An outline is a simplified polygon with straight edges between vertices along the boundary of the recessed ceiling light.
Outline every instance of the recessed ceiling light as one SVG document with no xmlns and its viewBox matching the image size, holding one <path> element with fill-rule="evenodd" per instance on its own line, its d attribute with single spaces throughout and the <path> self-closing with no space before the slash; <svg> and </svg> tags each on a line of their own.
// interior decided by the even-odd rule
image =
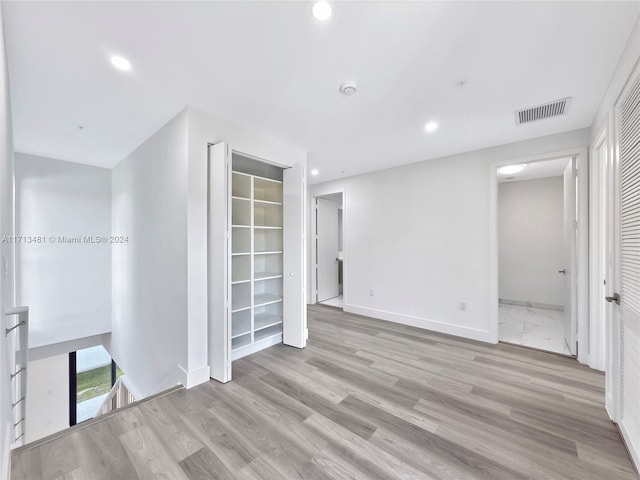
<svg viewBox="0 0 640 480">
<path fill-rule="evenodd" d="M 330 18 L 332 13 L 332 8 L 329 2 L 325 1 L 318 1 L 313 4 L 312 9 L 312 13 L 315 18 L 320 21 L 324 21 Z"/>
<path fill-rule="evenodd" d="M 316 169 L 312 169 L 310 173 L 315 176 L 319 174 L 319 171 Z"/>
<path fill-rule="evenodd" d="M 502 175 L 511 175 L 516 174 L 522 171 L 526 168 L 526 165 L 522 164 L 517 164 L 513 165 L 509 165 L 501 167 L 498 168 L 498 173 Z"/>
<path fill-rule="evenodd" d="M 111 60 L 111 64 L 116 68 L 123 71 L 127 71 L 131 70 L 131 64 L 126 58 L 119 56 L 112 56 L 110 60 Z"/>
<path fill-rule="evenodd" d="M 435 132 L 438 128 L 439 126 L 437 122 L 431 121 L 432 122 L 428 122 L 425 126 L 425 131 L 429 133 L 431 133 Z"/>
</svg>

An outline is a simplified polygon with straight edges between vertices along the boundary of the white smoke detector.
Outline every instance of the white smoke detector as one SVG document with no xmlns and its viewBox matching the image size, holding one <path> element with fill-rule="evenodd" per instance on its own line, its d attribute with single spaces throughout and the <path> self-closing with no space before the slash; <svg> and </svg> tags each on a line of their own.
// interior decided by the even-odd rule
<svg viewBox="0 0 640 480">
<path fill-rule="evenodd" d="M 352 81 L 346 81 L 341 84 L 339 90 L 342 94 L 347 95 L 347 96 L 355 94 L 357 90 L 357 86 L 356 82 Z"/>
</svg>

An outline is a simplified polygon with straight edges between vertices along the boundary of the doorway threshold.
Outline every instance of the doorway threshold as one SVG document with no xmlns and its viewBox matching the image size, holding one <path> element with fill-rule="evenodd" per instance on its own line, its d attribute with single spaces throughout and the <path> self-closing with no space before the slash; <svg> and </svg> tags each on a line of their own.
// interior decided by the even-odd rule
<svg viewBox="0 0 640 480">
<path fill-rule="evenodd" d="M 335 307 L 338 308 L 342 309 L 344 305 L 343 295 L 338 295 L 338 296 L 328 299 L 318 303 L 322 305 Z"/>
<path fill-rule="evenodd" d="M 519 305 L 499 304 L 499 340 L 503 342 L 566 355 L 571 357 L 571 352 L 564 337 L 563 328 L 563 322 L 564 312 L 550 309 L 545 309 Z"/>
</svg>

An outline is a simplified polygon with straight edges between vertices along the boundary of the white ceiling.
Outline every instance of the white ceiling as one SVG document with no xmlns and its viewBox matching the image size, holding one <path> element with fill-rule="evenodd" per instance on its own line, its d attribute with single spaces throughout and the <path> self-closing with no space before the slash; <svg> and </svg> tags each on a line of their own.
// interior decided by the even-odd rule
<svg viewBox="0 0 640 480">
<path fill-rule="evenodd" d="M 528 163 L 523 171 L 516 174 L 504 175 L 498 174 L 498 183 L 503 183 L 519 181 L 539 179 L 549 177 L 558 176 L 562 176 L 571 158 L 569 157 L 562 158 L 529 163 Z"/>
<path fill-rule="evenodd" d="M 3 2 L 13 106 L 16 151 L 109 167 L 114 165 L 185 106 L 192 106 L 277 136 L 309 151 L 309 167 L 321 170 L 315 182 L 589 126 L 640 12 L 640 2 L 333 2 L 333 18 L 322 24 L 310 15 L 310 2 Z M 513 110 L 569 96 L 573 97 L 568 115 L 516 127 Z M 108 62 L 112 53 L 126 56 L 134 66 L 130 73 L 117 72 Z M 338 87 L 343 80 L 357 80 L 360 89 L 352 98 L 339 95 Z M 438 120 L 441 129 L 430 135 L 422 128 L 428 120 Z M 468 83 L 461 88 L 455 84 L 462 79 Z"/>
</svg>

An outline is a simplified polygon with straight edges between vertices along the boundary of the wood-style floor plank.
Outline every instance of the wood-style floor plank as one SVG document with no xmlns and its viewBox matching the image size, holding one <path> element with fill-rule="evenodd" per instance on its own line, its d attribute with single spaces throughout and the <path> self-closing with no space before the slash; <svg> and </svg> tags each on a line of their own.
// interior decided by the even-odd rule
<svg viewBox="0 0 640 480">
<path fill-rule="evenodd" d="M 491 345 L 350 314 L 328 307 L 309 307 L 309 346 L 303 350 L 279 345 L 234 362 L 233 381 L 225 385 L 212 381 L 189 390 L 179 390 L 150 400 L 65 435 L 16 450 L 11 458 L 13 480 L 172 478 L 185 480 L 278 479 L 340 480 L 353 479 L 515 480 L 520 479 L 632 480 L 638 478 L 614 424 L 608 418 L 604 408 L 604 376 L 569 358 L 509 345 Z"/>
</svg>

